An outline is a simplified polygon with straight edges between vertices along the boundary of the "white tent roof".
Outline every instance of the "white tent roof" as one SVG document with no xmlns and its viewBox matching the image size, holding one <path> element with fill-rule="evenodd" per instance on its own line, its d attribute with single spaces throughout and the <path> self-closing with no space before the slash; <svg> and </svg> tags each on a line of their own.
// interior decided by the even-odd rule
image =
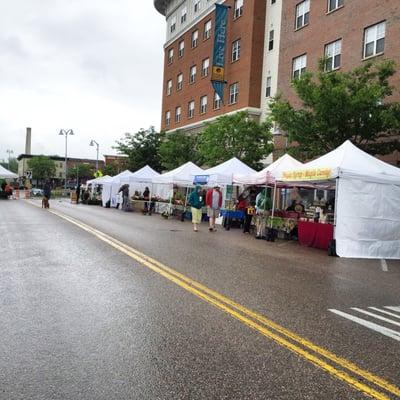
<svg viewBox="0 0 400 400">
<path fill-rule="evenodd" d="M 121 180 L 122 178 L 132 175 L 132 172 L 128 170 L 126 170 L 124 171 L 113 177 L 112 176 L 112 181 L 115 182 L 117 182 Z"/>
<path fill-rule="evenodd" d="M 8 170 L 0 165 L 0 178 L 5 179 L 11 179 L 18 178 L 18 175 Z"/>
<path fill-rule="evenodd" d="M 129 175 L 127 175 L 121 178 L 121 182 L 152 182 L 152 179 L 160 175 L 160 174 L 151 168 L 150 166 L 146 165 L 137 171 Z"/>
<path fill-rule="evenodd" d="M 307 163 L 302 166 L 301 170 L 305 170 L 326 169 L 330 170 L 330 178 L 333 179 L 340 176 L 355 177 L 372 180 L 376 182 L 387 182 L 400 184 L 400 168 L 395 167 L 376 158 L 361 150 L 348 140 L 336 149 L 321 157 Z"/>
<path fill-rule="evenodd" d="M 193 177 L 196 175 L 200 175 L 204 174 L 204 170 L 199 167 L 192 162 L 188 162 L 173 170 L 160 175 L 153 178 L 152 181 L 154 183 L 174 184 L 181 185 L 189 185 L 193 184 Z"/>
<path fill-rule="evenodd" d="M 89 184 L 103 184 L 107 182 L 109 182 L 114 178 L 110 177 L 112 176 L 106 175 L 104 176 L 89 180 L 85 183 L 88 185 Z"/>
<path fill-rule="evenodd" d="M 234 174 L 234 183 L 246 185 L 262 185 L 266 184 L 270 181 L 281 177 L 283 171 L 294 169 L 299 169 L 303 167 L 302 163 L 298 161 L 288 154 L 285 154 L 268 166 L 261 171 L 251 174 Z"/>
<path fill-rule="evenodd" d="M 248 166 L 237 158 L 235 157 L 214 167 L 208 169 L 204 171 L 203 175 L 209 175 L 208 183 L 209 185 L 216 184 L 233 184 L 233 176 L 236 175 L 254 174 L 256 171 Z"/>
</svg>

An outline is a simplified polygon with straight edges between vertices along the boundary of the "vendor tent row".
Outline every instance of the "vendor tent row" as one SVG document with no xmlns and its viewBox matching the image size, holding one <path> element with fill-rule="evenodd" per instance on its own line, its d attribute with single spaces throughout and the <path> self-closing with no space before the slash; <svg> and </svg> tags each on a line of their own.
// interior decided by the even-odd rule
<svg viewBox="0 0 400 400">
<path fill-rule="evenodd" d="M 334 234 L 337 255 L 344 257 L 371 258 L 400 258 L 400 169 L 377 159 L 354 146 L 349 140 L 336 149 L 313 161 L 303 164 L 286 154 L 258 173 L 236 158 L 227 161 L 215 167 L 204 170 L 190 162 L 163 174 L 159 174 L 147 166 L 133 173 L 127 170 L 112 178 L 104 177 L 89 182 L 103 185 L 102 199 L 104 204 L 114 198 L 122 184 L 128 183 L 132 190 L 141 190 L 147 185 L 151 185 L 152 194 L 163 197 L 171 196 L 173 185 L 188 187 L 193 185 L 197 178 L 203 178 L 203 182 L 208 186 L 221 185 L 246 185 L 273 186 L 277 188 L 298 187 L 328 189 L 336 189 L 335 224 Z"/>
</svg>

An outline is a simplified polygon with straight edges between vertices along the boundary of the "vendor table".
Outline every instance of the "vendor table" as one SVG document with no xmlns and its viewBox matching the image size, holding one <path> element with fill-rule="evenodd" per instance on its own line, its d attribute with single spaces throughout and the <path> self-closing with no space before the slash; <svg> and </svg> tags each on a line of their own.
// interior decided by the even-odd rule
<svg viewBox="0 0 400 400">
<path fill-rule="evenodd" d="M 243 223 L 245 215 L 246 214 L 242 211 L 233 210 L 221 209 L 220 214 L 223 218 L 223 225 L 226 230 L 229 230 L 231 226 L 232 221 L 234 220 L 238 220 L 242 223 Z"/>
<path fill-rule="evenodd" d="M 298 221 L 298 239 L 300 244 L 304 246 L 312 247 L 327 250 L 330 242 L 333 238 L 333 234 L 334 226 L 331 224 L 326 224 L 304 221 Z"/>
</svg>

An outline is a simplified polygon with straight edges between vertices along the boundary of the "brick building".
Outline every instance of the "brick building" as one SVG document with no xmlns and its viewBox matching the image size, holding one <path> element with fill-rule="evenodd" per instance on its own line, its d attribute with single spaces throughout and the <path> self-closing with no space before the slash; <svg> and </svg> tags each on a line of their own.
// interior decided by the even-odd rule
<svg viewBox="0 0 400 400">
<path fill-rule="evenodd" d="M 367 60 L 394 59 L 400 69 L 400 0 L 203 0 L 154 0 L 155 8 L 166 17 L 167 29 L 165 46 L 164 75 L 161 128 L 167 131 L 179 129 L 196 132 L 200 130 L 204 122 L 212 120 L 220 115 L 245 109 L 257 119 L 264 120 L 268 115 L 268 102 L 278 93 L 295 105 L 299 105 L 299 101 L 291 86 L 292 79 L 306 71 L 317 71 L 319 59 L 325 56 L 329 58 L 329 69 L 346 71 L 361 65 Z M 210 72 L 212 61 L 215 2 L 230 6 L 226 47 L 226 71 L 225 104 L 221 104 L 216 98 L 210 82 Z M 285 151 L 287 140 L 283 133 L 274 127 L 274 144 L 279 154 Z M 397 152 L 382 159 L 400 165 L 400 154 Z M 400 89 L 400 75 L 398 72 L 392 81 L 395 86 Z M 400 95 L 398 91 L 393 97 L 393 101 L 400 101 Z"/>
<path fill-rule="evenodd" d="M 306 70 L 315 72 L 318 68 L 318 60 L 325 56 L 329 58 L 327 67 L 331 70 L 350 70 L 369 60 L 378 61 L 385 58 L 394 59 L 400 69 L 400 0 L 284 0 L 282 6 L 279 59 L 278 91 L 293 104 L 300 104 L 290 84 L 293 76 L 299 75 Z M 275 137 L 276 148 L 285 148 L 285 138 L 278 133 Z M 400 165 L 400 156 L 398 152 L 390 156 L 384 157 L 385 160 Z M 400 75 L 398 72 L 392 82 L 396 87 L 400 89 Z M 400 101 L 400 95 L 398 91 L 392 100 Z"/>
<path fill-rule="evenodd" d="M 225 77 L 227 82 L 224 93 L 224 103 L 222 103 L 211 86 L 211 71 L 214 40 L 215 0 L 154 0 L 156 9 L 166 16 L 167 28 L 167 37 L 165 45 L 164 75 L 161 129 L 168 131 L 182 129 L 186 131 L 198 131 L 205 121 L 210 121 L 223 114 L 245 109 L 257 119 L 261 114 L 260 107 L 266 4 L 265 0 L 228 0 L 223 3 L 229 5 L 226 47 Z"/>
</svg>

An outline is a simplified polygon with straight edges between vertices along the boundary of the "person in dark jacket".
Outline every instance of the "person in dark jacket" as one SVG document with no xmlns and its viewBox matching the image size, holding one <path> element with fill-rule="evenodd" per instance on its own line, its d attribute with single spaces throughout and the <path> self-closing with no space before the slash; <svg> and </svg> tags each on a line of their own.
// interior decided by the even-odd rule
<svg viewBox="0 0 400 400">
<path fill-rule="evenodd" d="M 118 193 L 122 192 L 123 199 L 122 206 L 122 210 L 124 211 L 128 211 L 130 210 L 129 199 L 129 184 L 125 184 L 121 186 Z"/>
<path fill-rule="evenodd" d="M 49 201 L 51 197 L 51 185 L 49 181 L 46 181 L 44 186 L 43 188 L 43 192 L 44 198 L 42 202 L 42 208 L 44 205 L 44 208 L 49 208 L 50 203 L 49 202 Z"/>
<path fill-rule="evenodd" d="M 204 200 L 200 186 L 196 186 L 195 190 L 190 194 L 188 202 L 191 207 L 192 218 L 193 228 L 195 232 L 198 232 L 198 226 L 201 222 L 202 216 L 202 208 L 204 205 Z"/>
</svg>

